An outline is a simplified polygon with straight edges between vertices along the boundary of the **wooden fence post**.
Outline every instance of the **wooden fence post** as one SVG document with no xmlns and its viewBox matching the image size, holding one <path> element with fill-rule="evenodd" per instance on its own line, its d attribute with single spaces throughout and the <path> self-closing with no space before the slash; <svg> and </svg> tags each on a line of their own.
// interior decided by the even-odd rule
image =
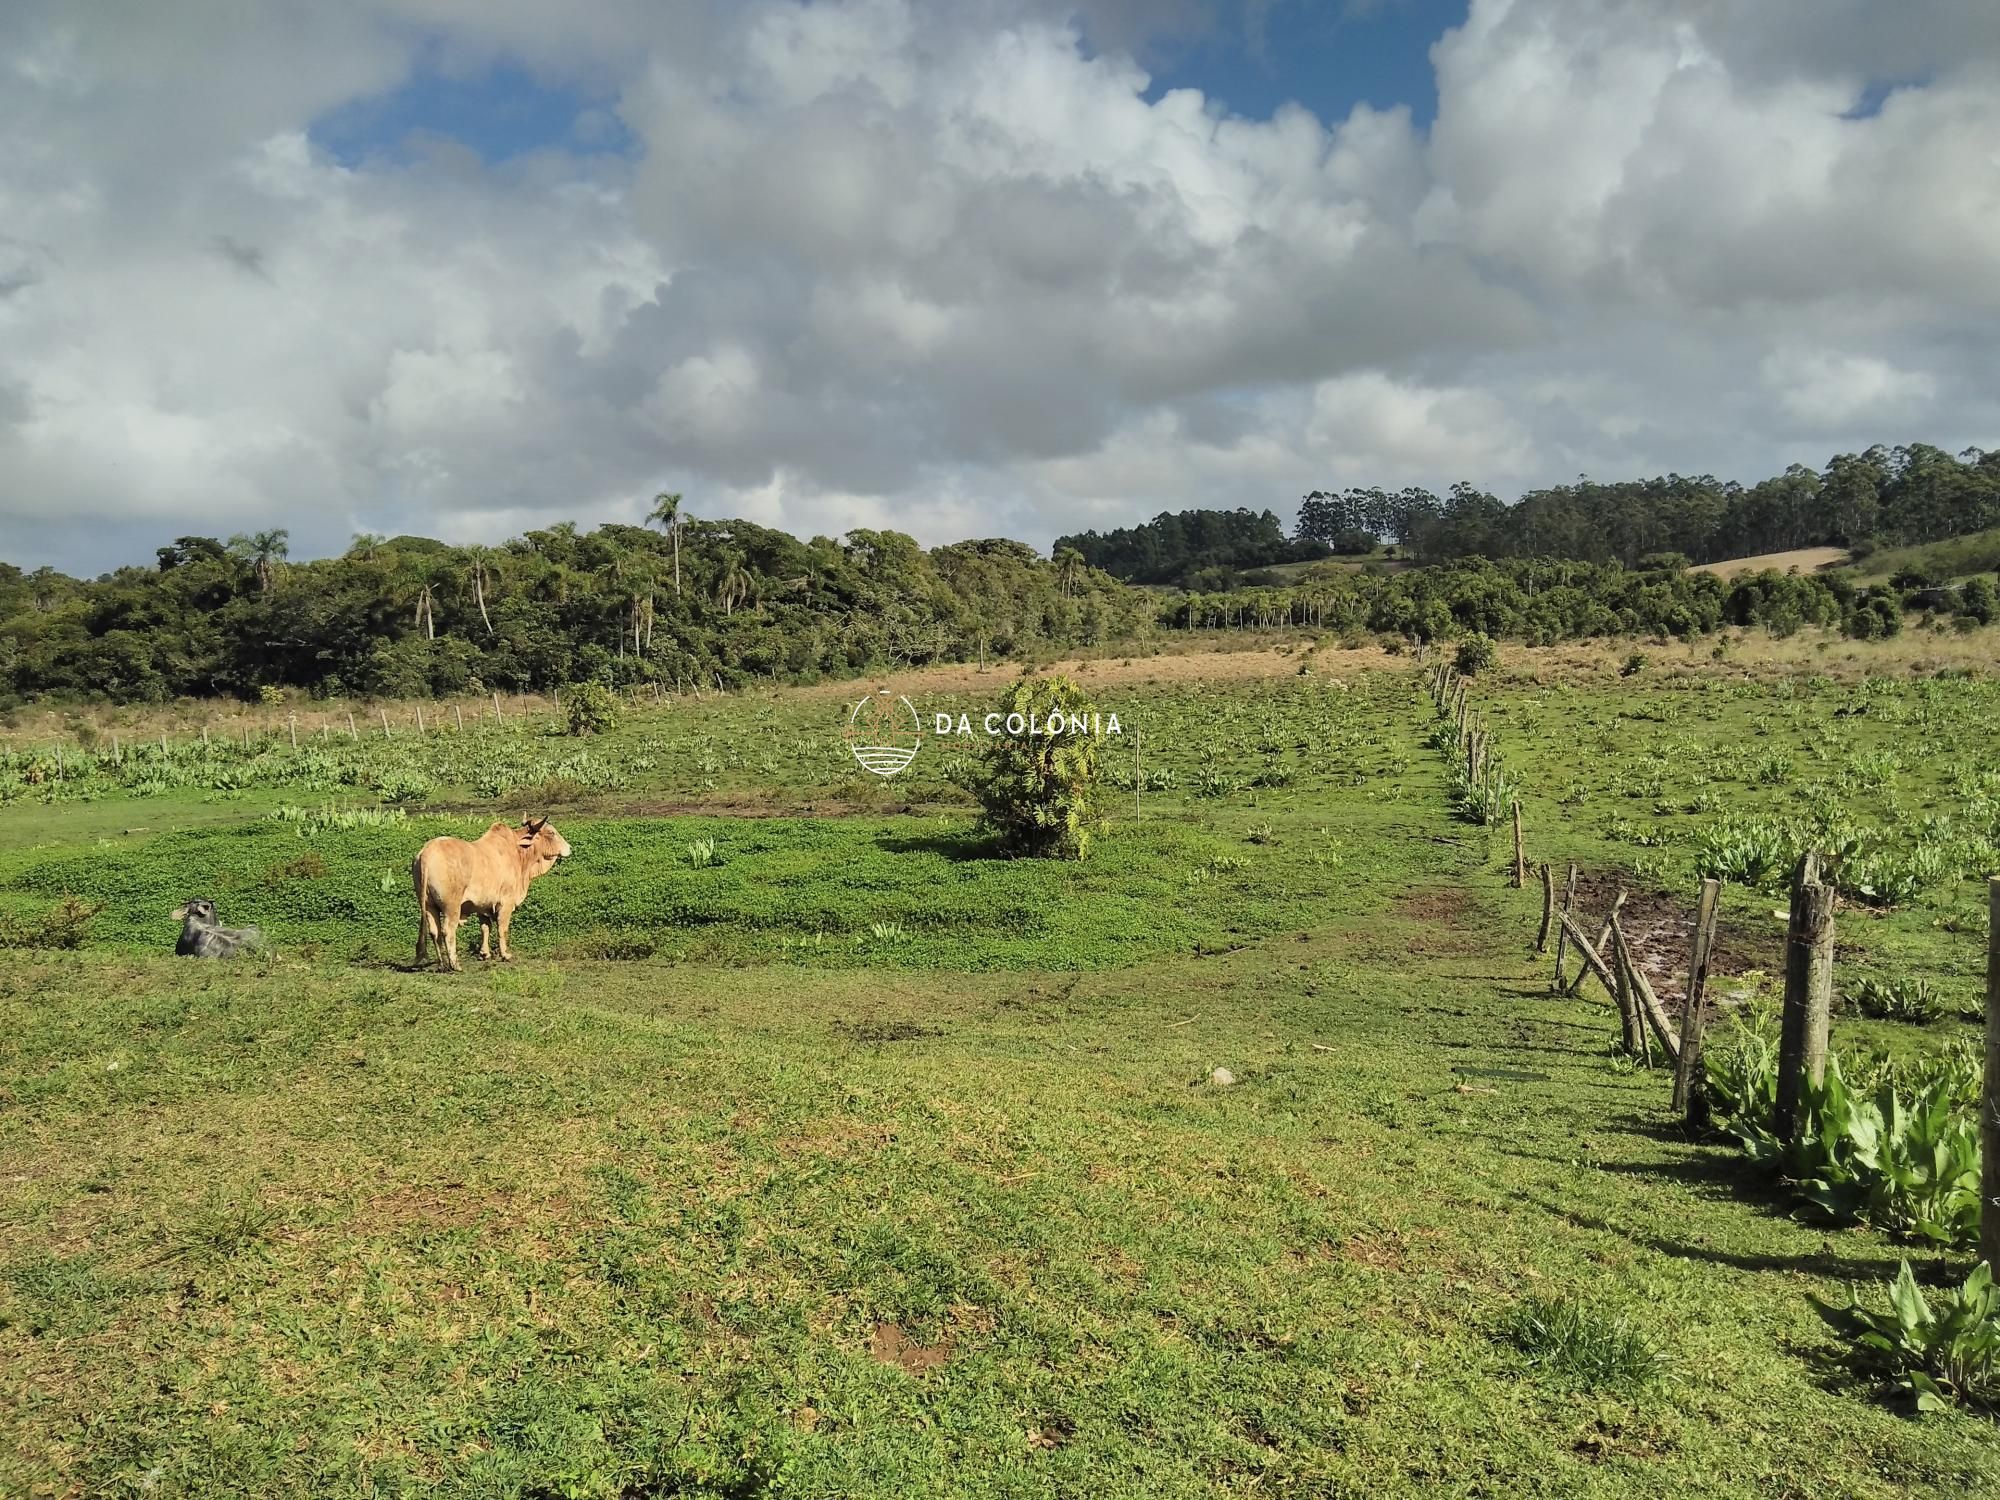
<svg viewBox="0 0 2000 1500">
<path fill-rule="evenodd" d="M 2000 1211 L 1995 1208 L 1996 1197 L 2000 1197 L 2000 876 L 1989 879 L 1989 917 L 1984 1086 L 1981 1117 L 1983 1164 L 1980 1253 L 1989 1267 L 2000 1263 Z"/>
<path fill-rule="evenodd" d="M 415 711 L 417 730 L 420 737 L 424 736 L 425 732 L 425 721 L 421 705 L 418 705 Z"/>
<path fill-rule="evenodd" d="M 1141 747 L 1142 731 L 1134 727 L 1134 776 L 1135 820 L 1141 818 L 1141 794 L 1143 783 L 1143 777 L 1141 763 Z"/>
<path fill-rule="evenodd" d="M 1601 954 L 1611 939 L 1615 922 L 1627 899 L 1627 892 L 1620 888 L 1617 894 L 1611 914 L 1605 922 L 1600 932 L 1593 950 Z M 1569 991 L 1572 995 L 1579 993 L 1584 979 L 1589 971 L 1587 965 L 1570 984 Z"/>
<path fill-rule="evenodd" d="M 297 751 L 297 717 L 295 713 L 289 716 L 289 726 L 291 746 L 293 750 Z"/>
<path fill-rule="evenodd" d="M 1834 921 L 1834 888 L 1819 881 L 1819 856 L 1809 853 L 1802 858 L 1794 879 L 1788 931 L 1783 1009 L 1773 1132 L 1788 1143 L 1796 1139 L 1799 1107 L 1806 1083 L 1817 1085 L 1823 1080 L 1830 1011 Z"/>
<path fill-rule="evenodd" d="M 385 705 L 379 709 L 380 711 L 385 739 L 393 737 Z"/>
<path fill-rule="evenodd" d="M 1561 909 L 1562 920 L 1557 923 L 1557 948 L 1555 970 L 1555 989 L 1559 994 L 1565 987 L 1565 962 L 1568 940 L 1567 920 L 1572 908 L 1579 876 L 1578 866 L 1571 860 L 1568 864 L 1567 882 Z"/>
<path fill-rule="evenodd" d="M 347 719 L 350 730 L 350 737 L 351 741 L 358 741 L 358 732 L 353 714 L 350 710 L 347 714 Z"/>
<path fill-rule="evenodd" d="M 1628 1054 L 1642 1058 L 1649 1067 L 1651 1059 L 1643 1021 L 1640 1016 L 1632 969 L 1621 927 L 1614 916 L 1612 923 L 1612 964 L 1616 983 L 1614 992 L 1620 1015 L 1623 1045 Z"/>
<path fill-rule="evenodd" d="M 457 732 L 463 734 L 463 721 L 461 708 L 458 703 L 454 702 L 453 708 Z"/>
<path fill-rule="evenodd" d="M 1514 850 L 1513 888 L 1519 889 L 1525 886 L 1526 868 L 1524 857 L 1520 802 L 1516 798 L 1512 803 L 1512 819 Z M 1543 869 L 1545 887 L 1550 884 L 1546 864 Z M 1546 936 L 1546 917 L 1543 926 L 1544 937 Z"/>
<path fill-rule="evenodd" d="M 1700 1062 L 1702 1038 L 1705 1023 L 1706 983 L 1719 902 L 1720 880 L 1709 878 L 1702 883 L 1695 920 L 1692 950 L 1680 1027 L 1681 1051 L 1676 1071 L 1672 1104 L 1690 1126 L 1705 1126 L 1708 1112 L 1703 1069 Z"/>
<path fill-rule="evenodd" d="M 1546 953 L 1554 916 L 1554 886 L 1551 868 L 1546 861 L 1539 866 L 1543 895 L 1543 908 L 1536 946 L 1537 954 Z"/>
<path fill-rule="evenodd" d="M 496 689 L 492 696 L 496 722 L 504 723 L 504 716 L 502 712 L 499 695 Z"/>
</svg>

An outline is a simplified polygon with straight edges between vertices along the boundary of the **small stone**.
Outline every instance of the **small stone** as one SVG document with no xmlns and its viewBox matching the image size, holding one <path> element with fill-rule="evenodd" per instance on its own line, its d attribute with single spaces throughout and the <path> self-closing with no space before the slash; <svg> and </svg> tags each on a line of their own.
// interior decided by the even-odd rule
<svg viewBox="0 0 2000 1500">
<path fill-rule="evenodd" d="M 1207 1082 L 1212 1085 L 1220 1087 L 1234 1085 L 1237 1081 L 1232 1072 L 1226 1068 L 1218 1066 L 1208 1075 Z"/>
</svg>

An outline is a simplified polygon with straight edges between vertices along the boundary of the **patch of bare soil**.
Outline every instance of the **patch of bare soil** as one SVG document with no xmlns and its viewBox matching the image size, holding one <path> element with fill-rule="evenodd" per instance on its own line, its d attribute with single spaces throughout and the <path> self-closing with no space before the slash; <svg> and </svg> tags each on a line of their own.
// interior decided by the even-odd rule
<svg viewBox="0 0 2000 1500">
<path fill-rule="evenodd" d="M 1672 1015 L 1685 994 L 1685 973 L 1692 951 L 1695 900 L 1637 887 L 1620 878 L 1616 871 L 1587 871 L 1580 876 L 1573 913 L 1580 925 L 1594 940 L 1622 888 L 1628 895 L 1619 920 L 1635 959 Z M 1710 956 L 1711 978 L 1754 972 L 1776 973 L 1783 960 L 1783 932 L 1725 917 L 1719 918 Z"/>
<path fill-rule="evenodd" d="M 869 1343 L 869 1354 L 879 1362 L 894 1365 L 912 1374 L 921 1374 L 944 1364 L 950 1357 L 952 1351 L 949 1339 L 932 1346 L 920 1345 L 913 1340 L 894 1322 L 877 1322 Z"/>
<path fill-rule="evenodd" d="M 1461 887 L 1453 885 L 1416 887 L 1397 901 L 1395 909 L 1398 916 L 1420 925 L 1420 930 L 1408 939 L 1407 950 L 1413 956 L 1443 957 L 1460 956 L 1483 951 L 1483 944 L 1473 935 L 1462 929 L 1461 921 L 1474 904 L 1470 894 Z"/>
</svg>

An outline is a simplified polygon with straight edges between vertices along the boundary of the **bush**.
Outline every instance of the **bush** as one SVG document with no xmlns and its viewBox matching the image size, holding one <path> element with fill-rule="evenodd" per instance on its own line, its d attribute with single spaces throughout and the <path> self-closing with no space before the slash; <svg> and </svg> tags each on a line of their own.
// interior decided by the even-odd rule
<svg viewBox="0 0 2000 1500">
<path fill-rule="evenodd" d="M 1959 590 L 1959 614 L 1982 625 L 1991 623 L 2000 607 L 2000 598 L 1996 598 L 1995 586 L 1982 577 L 1976 577 L 1967 581 Z"/>
<path fill-rule="evenodd" d="M 562 695 L 568 733 L 575 736 L 607 732 L 615 726 L 617 718 L 617 702 L 610 689 L 601 682 L 589 680 L 566 687 Z"/>
<path fill-rule="evenodd" d="M 995 734 L 966 773 L 967 784 L 981 805 L 984 823 L 1010 852 L 1042 857 L 1083 859 L 1100 820 L 1097 810 L 1099 739 L 1088 733 L 1026 733 L 1029 726 L 1042 731 L 1054 717 L 1088 719 L 1095 711 L 1081 688 L 1065 675 L 1020 679 L 1003 694 L 998 707 L 1002 723 L 1019 722 L 1024 732 Z"/>
<path fill-rule="evenodd" d="M 41 948 L 71 950 L 81 947 L 91 922 L 103 909 L 101 904 L 86 903 L 73 895 L 66 895 L 60 904 L 37 917 L 22 917 L 0 912 L 0 948 Z"/>
<path fill-rule="evenodd" d="M 1643 652 L 1635 651 L 1630 653 L 1620 668 L 1620 676 L 1627 678 L 1635 676 L 1642 672 L 1648 663 L 1648 656 Z"/>
<path fill-rule="evenodd" d="M 1918 1287 L 1906 1260 L 1889 1288 L 1889 1311 L 1872 1312 L 1855 1300 L 1840 1310 L 1815 1300 L 1815 1306 L 1831 1325 L 1854 1342 L 1849 1361 L 1862 1370 L 1885 1376 L 1914 1396 L 1919 1411 L 1933 1411 L 1961 1401 L 1989 1407 L 2000 1401 L 2000 1288 L 1994 1287 L 1987 1262 L 1978 1262 L 1961 1287 L 1945 1292 L 1935 1307 Z"/>
<path fill-rule="evenodd" d="M 1925 1025 L 1944 1019 L 1953 1009 L 1946 997 L 1929 981 L 1921 977 L 1900 977 L 1884 979 L 1865 977 L 1855 982 L 1843 997 L 1854 1009 L 1871 1018 Z"/>
<path fill-rule="evenodd" d="M 1457 648 L 1453 664 L 1460 674 L 1470 676 L 1492 669 L 1497 659 L 1497 649 L 1492 638 L 1484 633 L 1475 632 L 1462 639 Z"/>
</svg>

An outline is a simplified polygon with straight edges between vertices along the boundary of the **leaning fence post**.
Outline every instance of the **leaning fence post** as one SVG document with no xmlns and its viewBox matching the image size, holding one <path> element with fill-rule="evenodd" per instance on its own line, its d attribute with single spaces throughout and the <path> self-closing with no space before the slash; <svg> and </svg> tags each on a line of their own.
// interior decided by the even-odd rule
<svg viewBox="0 0 2000 1500">
<path fill-rule="evenodd" d="M 1700 1057 L 1705 1018 L 1706 984 L 1719 902 L 1720 881 L 1713 878 L 1703 880 L 1694 924 L 1693 943 L 1680 1027 L 1681 1049 L 1676 1071 L 1672 1104 L 1689 1125 L 1698 1126 L 1706 1124 L 1707 1102 Z"/>
<path fill-rule="evenodd" d="M 1616 895 L 1611 914 L 1604 923 L 1592 951 L 1602 954 L 1611 939 L 1615 922 L 1627 899 L 1627 892 L 1621 888 Z M 1575 994 L 1580 992 L 1584 979 L 1589 971 L 1587 965 L 1570 984 L 1569 993 Z"/>
<path fill-rule="evenodd" d="M 1539 866 L 1543 895 L 1543 908 L 1536 946 L 1537 954 L 1546 952 L 1554 915 L 1554 887 L 1550 865 L 1545 861 Z"/>
<path fill-rule="evenodd" d="M 1516 798 L 1512 803 L 1512 820 L 1514 847 L 1514 861 L 1513 888 L 1519 889 L 1525 886 L 1526 870 L 1524 859 L 1520 802 Z M 1547 884 L 1547 869 L 1544 865 L 1544 879 Z M 1544 923 L 1544 937 L 1546 934 L 1546 917 Z"/>
<path fill-rule="evenodd" d="M 453 708 L 456 726 L 456 729 L 459 734 L 463 734 L 463 724 L 462 711 L 460 705 L 454 701 Z"/>
<path fill-rule="evenodd" d="M 1629 1054 L 1641 1057 L 1650 1068 L 1651 1055 L 1632 972 L 1632 964 L 1621 926 L 1614 915 L 1612 922 L 1612 965 L 1616 982 L 1615 996 L 1620 1013 L 1624 1047 Z"/>
<path fill-rule="evenodd" d="M 1989 1267 L 2000 1263 L 2000 1211 L 1995 1210 L 1995 1200 L 2000 1197 L 2000 876 L 1989 879 L 1989 917 L 1984 1086 L 1981 1116 L 1983 1166 L 1980 1244 L 1981 1257 Z"/>
<path fill-rule="evenodd" d="M 385 739 L 391 738 L 392 736 L 388 715 L 386 710 L 386 706 L 381 706 L 380 711 Z"/>
<path fill-rule="evenodd" d="M 350 737 L 351 741 L 358 741 L 358 732 L 352 711 L 348 711 L 347 718 L 350 730 Z"/>
<path fill-rule="evenodd" d="M 1821 882 L 1818 855 L 1809 852 L 1801 859 L 1794 881 L 1788 930 L 1783 1010 L 1773 1132 L 1788 1143 L 1796 1139 L 1799 1107 L 1806 1083 L 1817 1085 L 1823 1080 L 1830 1012 L 1834 922 L 1834 887 Z"/>
<path fill-rule="evenodd" d="M 504 723 L 504 716 L 501 709 L 500 697 L 496 689 L 492 695 L 496 723 Z"/>
</svg>

